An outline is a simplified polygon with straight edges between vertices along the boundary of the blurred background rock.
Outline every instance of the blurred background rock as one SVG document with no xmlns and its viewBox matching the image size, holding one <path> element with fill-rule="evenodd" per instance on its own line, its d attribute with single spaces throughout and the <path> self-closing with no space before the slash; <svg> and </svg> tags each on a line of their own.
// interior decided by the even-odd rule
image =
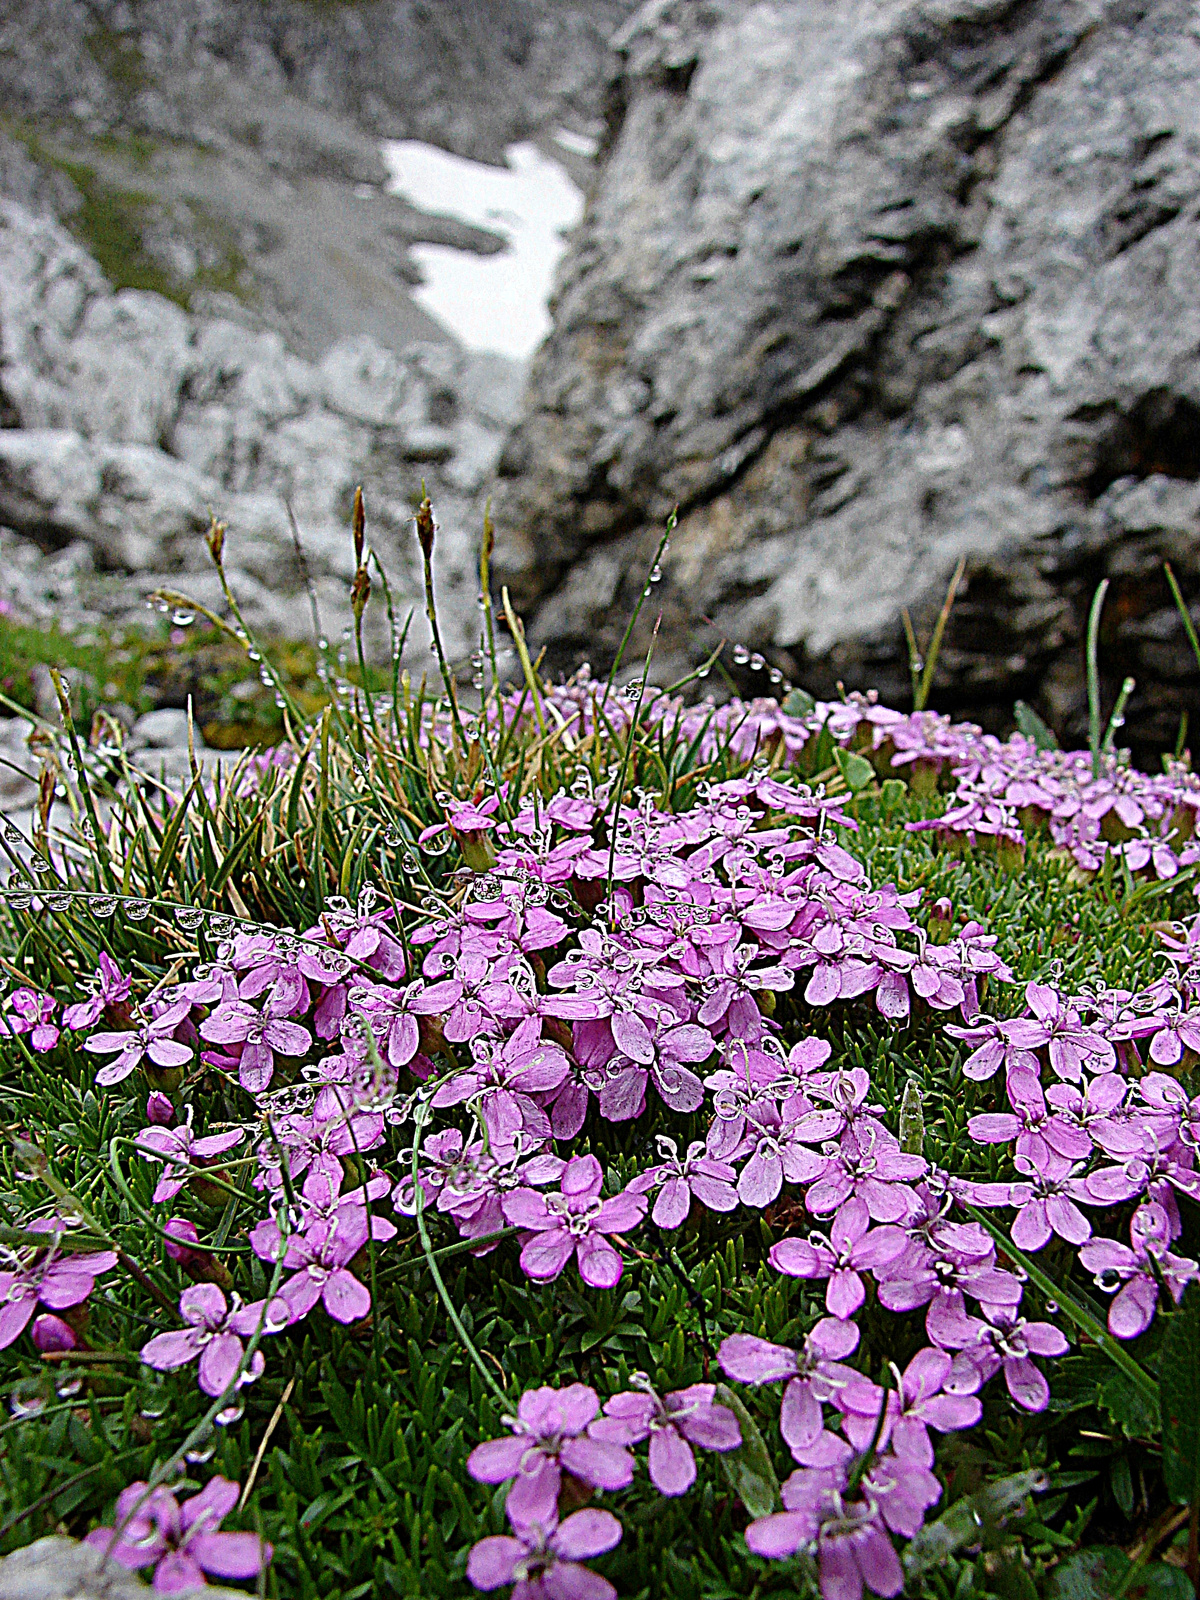
<svg viewBox="0 0 1200 1600">
<path fill-rule="evenodd" d="M 960 557 L 967 567 L 940 661 L 934 703 L 1003 727 L 1019 695 L 1075 740 L 1086 716 L 1081 637 L 1095 583 L 1111 578 L 1101 643 L 1107 705 L 1127 672 L 1138 679 L 1125 733 L 1140 750 L 1171 745 L 1198 680 L 1160 568 L 1170 558 L 1189 597 L 1200 587 L 1200 24 L 1186 0 L 670 0 L 476 0 L 266 0 L 34 0 L 4 7 L 0 24 L 0 515 L 17 609 L 47 604 L 67 620 L 141 616 L 137 589 L 162 576 L 215 600 L 201 533 L 211 506 L 230 526 L 229 561 L 258 621 L 298 638 L 308 618 L 283 500 L 290 497 L 323 603 L 341 616 L 351 555 L 346 529 L 352 485 L 366 484 L 372 537 L 403 592 L 419 592 L 407 519 L 425 481 L 443 523 L 437 558 L 454 655 L 474 648 L 475 551 L 485 498 L 497 489 L 498 564 L 555 668 L 610 658 L 672 506 L 681 516 L 645 625 L 664 611 L 657 674 L 677 677 L 725 636 L 766 667 L 730 666 L 744 692 L 767 687 L 770 668 L 818 692 L 871 684 L 903 704 L 908 680 L 901 610 L 925 633 Z M 531 365 L 466 346 L 422 306 L 418 279 L 430 246 L 495 252 L 505 233 L 390 193 L 385 144 L 416 139 L 491 164 L 522 141 L 559 160 L 588 199 L 557 277 L 551 333 Z"/>
</svg>

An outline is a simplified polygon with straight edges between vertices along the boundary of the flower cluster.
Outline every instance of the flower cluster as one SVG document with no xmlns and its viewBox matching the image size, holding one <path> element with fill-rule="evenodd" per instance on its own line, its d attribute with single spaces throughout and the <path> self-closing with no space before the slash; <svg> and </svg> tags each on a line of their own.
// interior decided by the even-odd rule
<svg viewBox="0 0 1200 1600">
<path fill-rule="evenodd" d="M 373 1260 L 399 1233 L 386 1213 L 452 1228 L 475 1254 L 508 1249 L 530 1283 L 613 1290 L 630 1262 L 691 1221 L 768 1215 L 772 1271 L 815 1287 L 826 1313 L 793 1349 L 742 1332 L 723 1339 L 717 1360 L 731 1383 L 782 1386 L 778 1432 L 796 1463 L 777 1510 L 752 1522 L 745 1541 L 761 1557 L 813 1556 L 827 1597 L 898 1594 L 904 1580 L 895 1541 L 913 1537 L 940 1496 L 933 1435 L 976 1426 L 987 1390 L 1034 1414 L 1050 1402 L 1044 1363 L 1068 1350 L 1065 1333 L 1033 1312 L 1019 1258 L 1060 1240 L 1112 1301 L 1108 1325 L 1123 1340 L 1145 1332 L 1165 1291 L 1176 1302 L 1200 1268 L 1181 1251 L 1181 1201 L 1200 1199 L 1200 1107 L 1174 1075 L 1200 1053 L 1200 922 L 1165 941 L 1165 973 L 1145 990 L 1068 993 L 1046 982 L 1017 989 L 993 934 L 971 921 L 940 942 L 925 932 L 920 896 L 867 877 L 846 801 L 753 767 L 744 777 L 700 786 L 689 809 L 665 811 L 647 794 L 585 777 L 554 795 L 445 797 L 415 847 L 459 852 L 465 865 L 403 908 L 368 886 L 354 902 L 331 896 L 309 929 L 227 926 L 209 954 L 144 993 L 107 957 L 61 1021 L 102 1064 L 98 1088 L 148 1099 L 131 1148 L 150 1170 L 156 1207 L 249 1194 L 261 1208 L 247 1231 L 261 1298 L 244 1305 L 185 1215 L 163 1217 L 163 1252 L 191 1280 L 178 1297 L 179 1326 L 154 1333 L 140 1349 L 147 1368 L 194 1372 L 202 1394 L 217 1402 L 261 1377 L 276 1339 L 310 1316 L 352 1326 L 372 1315 Z M 862 696 L 794 715 L 771 703 L 685 710 L 658 696 L 646 715 L 751 755 L 766 747 L 799 764 L 814 741 L 865 752 L 880 770 L 959 785 L 942 831 L 1018 843 L 1038 824 L 1090 871 L 1118 850 L 1128 868 L 1168 876 L 1189 858 L 1182 831 L 1200 792 L 1180 769 L 1154 781 L 1012 740 L 1005 744 L 927 713 L 905 718 Z M 665 1497 L 688 1494 L 700 1471 L 696 1453 L 738 1450 L 739 1418 L 708 1381 L 663 1394 L 641 1373 L 629 1380 L 526 1392 L 502 1437 L 479 1445 L 467 1465 L 476 1482 L 507 1486 L 509 1532 L 476 1543 L 466 1570 L 476 1588 L 600 1600 L 612 1587 L 581 1564 L 616 1547 L 621 1524 L 583 1500 L 629 1489 L 645 1443 L 647 1480 Z M 900 1131 L 876 1075 L 836 1059 L 822 1019 L 852 1004 L 871 1007 L 880 1027 L 944 1027 L 987 1108 L 969 1118 L 969 1171 L 944 1171 Z M 195 1501 L 129 1489 L 105 1538 L 168 1589 L 182 1572 L 251 1577 L 270 1555 L 212 1529 L 233 1503 L 217 1478 Z M 32 1336 L 43 1354 L 75 1349 L 73 1326 L 51 1314 L 81 1304 L 115 1252 L 71 1250 L 57 1222 L 41 1220 L 48 1244 L 15 1250 L 0 1283 L 0 1346 L 16 1341 L 44 1305 Z M 907 1320 L 897 1343 L 921 1347 L 903 1371 L 860 1372 L 856 1318 L 866 1305 Z M 8 997 L 0 1027 L 44 1052 L 58 1047 L 57 1000 L 23 987 Z M 561 724 L 580 736 L 631 711 L 582 678 L 550 697 Z M 604 1156 L 633 1123 L 653 1130 L 632 1173 Z"/>
</svg>

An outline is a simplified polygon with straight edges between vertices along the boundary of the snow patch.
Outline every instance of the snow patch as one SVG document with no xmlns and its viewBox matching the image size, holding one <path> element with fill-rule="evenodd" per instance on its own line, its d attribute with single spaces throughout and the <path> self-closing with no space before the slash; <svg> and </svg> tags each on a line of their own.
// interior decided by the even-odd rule
<svg viewBox="0 0 1200 1600">
<path fill-rule="evenodd" d="M 528 142 L 507 147 L 504 168 L 475 162 L 418 141 L 386 141 L 382 152 L 392 175 L 388 187 L 423 211 L 451 216 L 502 235 L 506 249 L 489 256 L 441 245 L 417 244 L 410 251 L 425 278 L 413 298 L 467 347 L 526 361 L 551 329 L 548 305 L 556 267 L 566 247 L 563 231 L 577 225 L 583 214 L 583 195 L 561 165 Z"/>
</svg>

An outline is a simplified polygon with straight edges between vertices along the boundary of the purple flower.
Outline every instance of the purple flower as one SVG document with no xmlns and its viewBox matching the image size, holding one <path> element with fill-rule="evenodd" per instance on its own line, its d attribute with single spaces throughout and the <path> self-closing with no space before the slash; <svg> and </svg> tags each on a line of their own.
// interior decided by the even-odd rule
<svg viewBox="0 0 1200 1600">
<path fill-rule="evenodd" d="M 57 1005 L 53 998 L 27 987 L 23 987 L 9 994 L 5 1000 L 6 1014 L 0 1016 L 0 1036 L 17 1036 L 28 1035 L 34 1052 L 45 1053 L 55 1048 L 61 1031 L 51 1021 Z"/>
<path fill-rule="evenodd" d="M 122 1081 L 147 1057 L 156 1066 L 162 1068 L 180 1067 L 192 1059 L 193 1051 L 172 1037 L 174 1031 L 190 1012 L 190 1002 L 184 999 L 174 1003 L 153 1020 L 136 1026 L 128 1031 L 95 1033 L 84 1042 L 84 1048 L 90 1052 L 117 1053 L 117 1059 L 101 1069 L 96 1076 L 96 1083 L 107 1087 Z"/>
<path fill-rule="evenodd" d="M 488 1591 L 512 1582 L 514 1600 L 616 1600 L 617 1591 L 609 1582 L 578 1563 L 607 1552 L 620 1542 L 622 1531 L 618 1520 L 608 1512 L 589 1508 L 570 1515 L 559 1525 L 555 1512 L 544 1520 L 514 1523 L 514 1535 L 491 1536 L 474 1544 L 468 1557 L 467 1578 L 476 1589 Z"/>
<path fill-rule="evenodd" d="M 973 1395 L 941 1393 L 952 1372 L 952 1357 L 942 1349 L 925 1348 L 913 1358 L 900 1376 L 898 1389 L 889 1391 L 883 1429 L 879 1439 L 880 1450 L 890 1443 L 896 1455 L 930 1469 L 934 1463 L 934 1449 L 927 1430 L 931 1427 L 940 1432 L 956 1431 L 974 1426 L 981 1419 L 982 1403 Z M 848 1382 L 834 1398 L 843 1415 L 843 1429 L 857 1451 L 865 1451 L 873 1440 L 883 1398 L 882 1390 L 864 1377 Z"/>
<path fill-rule="evenodd" d="M 1056 990 L 1048 985 L 1031 982 L 1026 987 L 1026 999 L 1034 1017 L 1010 1022 L 1006 1029 L 1008 1039 L 1021 1049 L 1032 1050 L 1047 1046 L 1052 1070 L 1061 1078 L 1078 1081 L 1084 1069 L 1093 1074 L 1112 1070 L 1116 1063 L 1114 1047 L 1103 1035 L 1083 1025 L 1079 1012 Z"/>
<path fill-rule="evenodd" d="M 604 1417 L 589 1425 L 589 1437 L 619 1445 L 631 1445 L 649 1437 L 649 1472 L 652 1483 L 666 1496 L 681 1496 L 692 1486 L 697 1474 L 692 1446 L 717 1451 L 737 1449 L 742 1439 L 736 1416 L 728 1407 L 714 1404 L 715 1385 L 702 1383 L 659 1397 L 644 1374 L 633 1375 L 637 1390 L 618 1394 L 604 1404 Z"/>
<path fill-rule="evenodd" d="M 286 1017 L 308 1009 L 312 1001 L 307 980 L 333 987 L 347 972 L 351 964 L 342 953 L 310 937 L 298 939 L 284 932 L 268 939 L 257 937 L 235 941 L 234 967 L 247 973 L 238 983 L 238 995 L 243 1000 L 254 1000 L 270 989 L 266 1010 L 272 1017 Z"/>
<path fill-rule="evenodd" d="M 301 1320 L 319 1301 L 333 1319 L 346 1325 L 367 1316 L 371 1307 L 371 1294 L 347 1266 L 366 1243 L 372 1229 L 365 1206 L 340 1207 L 333 1217 L 314 1220 L 301 1234 L 290 1234 L 285 1241 L 277 1225 L 269 1219 L 259 1223 L 250 1233 L 250 1245 L 261 1259 L 275 1263 L 282 1253 L 284 1267 L 293 1273 L 279 1288 L 279 1298 L 287 1305 L 292 1322 Z"/>
<path fill-rule="evenodd" d="M 669 1230 L 679 1228 L 688 1217 L 693 1196 L 708 1209 L 719 1212 L 728 1212 L 737 1208 L 738 1194 L 733 1186 L 736 1175 L 734 1167 L 706 1155 L 704 1143 L 697 1141 L 689 1145 L 686 1156 L 679 1158 L 677 1141 L 660 1133 L 655 1139 L 663 1162 L 632 1180 L 628 1187 L 631 1193 L 643 1193 L 661 1184 L 651 1215 L 653 1221 L 658 1227 Z"/>
<path fill-rule="evenodd" d="M 942 1339 L 949 1349 L 960 1349 L 950 1381 L 958 1392 L 973 1392 L 1002 1367 L 1011 1398 L 1026 1410 L 1039 1413 L 1048 1406 L 1050 1391 L 1045 1377 L 1034 1364 L 1031 1356 L 1055 1357 L 1066 1353 L 1070 1345 L 1061 1331 L 1050 1323 L 1026 1321 L 1009 1308 L 985 1308 L 986 1323 L 964 1318 L 961 1327 L 947 1332 Z"/>
<path fill-rule="evenodd" d="M 63 1027 L 74 1030 L 93 1026 L 106 1008 L 119 1006 L 129 1000 L 132 990 L 131 979 L 121 973 L 117 965 L 106 952 L 101 952 L 92 985 L 92 992 L 88 999 L 65 1008 L 63 1014 Z"/>
<path fill-rule="evenodd" d="M 800 1549 L 815 1547 L 823 1600 L 859 1600 L 865 1588 L 880 1596 L 898 1596 L 904 1587 L 904 1573 L 888 1533 L 884 1507 L 914 1533 L 922 1524 L 925 1507 L 940 1496 L 940 1485 L 925 1468 L 893 1457 L 878 1463 L 852 1496 L 847 1491 L 847 1463 L 794 1472 L 780 1491 L 786 1509 L 751 1523 L 745 1534 L 747 1546 L 754 1554 L 773 1559 L 788 1558 Z"/>
<path fill-rule="evenodd" d="M 225 1045 L 242 1044 L 238 1072 L 239 1083 L 250 1093 L 259 1094 L 269 1086 L 274 1072 L 275 1054 L 296 1057 L 304 1056 L 312 1046 L 312 1037 L 308 1030 L 296 1023 L 260 1013 L 242 1000 L 222 1004 L 199 1026 L 201 1035 L 212 1042 Z"/>
<path fill-rule="evenodd" d="M 366 964 L 389 982 L 394 982 L 404 977 L 407 969 L 402 946 L 385 930 L 384 924 L 392 920 L 394 913 L 390 905 L 378 911 L 373 910 L 379 893 L 369 884 L 360 891 L 356 907 L 342 896 L 329 896 L 321 910 L 322 930 L 329 928 L 339 940 L 345 941 L 345 953 L 355 960 Z M 319 931 L 310 929 L 310 937 Z"/>
<path fill-rule="evenodd" d="M 477 1446 L 467 1460 L 467 1471 L 476 1482 L 496 1484 L 514 1480 L 506 1502 L 512 1521 L 538 1522 L 547 1528 L 554 1520 L 563 1471 L 594 1489 L 616 1491 L 632 1483 L 633 1461 L 628 1451 L 617 1444 L 590 1437 L 587 1431 L 600 1406 L 595 1390 L 578 1382 L 560 1390 L 545 1386 L 522 1394 L 516 1416 L 504 1419 L 512 1434 Z"/>
<path fill-rule="evenodd" d="M 827 1240 L 814 1232 L 809 1241 L 787 1238 L 772 1246 L 768 1260 L 776 1270 L 793 1277 L 827 1277 L 826 1305 L 832 1315 L 843 1320 L 852 1316 L 865 1301 L 865 1289 L 859 1273 L 892 1262 L 906 1250 L 909 1241 L 903 1229 L 890 1225 L 870 1228 L 870 1214 L 865 1201 L 856 1197 L 846 1201 L 835 1215 Z"/>
<path fill-rule="evenodd" d="M 1094 1239 L 1079 1251 L 1080 1262 L 1093 1274 L 1096 1285 L 1106 1293 L 1116 1293 L 1108 1315 L 1108 1328 L 1115 1338 L 1134 1339 L 1148 1327 L 1156 1312 L 1160 1282 L 1164 1282 L 1177 1305 L 1188 1282 L 1200 1276 L 1196 1262 L 1169 1252 L 1172 1232 L 1168 1216 L 1163 1206 L 1150 1202 L 1139 1207 L 1130 1222 L 1131 1249 L 1112 1239 Z"/>
<path fill-rule="evenodd" d="M 146 1482 L 131 1483 L 119 1496 L 116 1505 L 116 1527 L 97 1527 L 84 1541 L 93 1548 L 107 1552 L 111 1547 L 111 1558 L 125 1568 L 139 1570 L 154 1566 L 153 1589 L 160 1593 L 175 1593 L 205 1586 L 207 1576 L 238 1580 L 257 1577 L 272 1559 L 272 1546 L 253 1533 L 218 1532 L 219 1524 L 237 1506 L 240 1485 L 218 1476 L 211 1479 L 202 1491 L 181 1504 L 171 1492 L 161 1486 L 149 1492 Z"/>
<path fill-rule="evenodd" d="M 592 1085 L 591 1078 L 597 1069 L 585 1074 L 585 1083 L 598 1088 L 600 1114 L 610 1121 L 626 1121 L 640 1116 L 644 1112 L 647 1086 L 651 1081 L 663 1102 L 674 1111 L 687 1114 L 697 1110 L 704 1099 L 703 1083 L 686 1063 L 699 1063 L 709 1058 L 716 1046 L 712 1035 L 702 1027 L 686 1023 L 668 1027 L 653 1035 L 637 1012 L 615 1012 L 610 1024 L 619 1052 L 608 1059 L 599 1083 Z"/>
<path fill-rule="evenodd" d="M 508 1039 L 500 1043 L 479 1036 L 471 1041 L 473 1066 L 451 1077 L 435 1091 L 431 1104 L 438 1110 L 478 1096 L 489 1136 L 496 1144 L 508 1143 L 520 1129 L 532 1140 L 549 1140 L 551 1133 L 550 1121 L 531 1096 L 556 1092 L 570 1075 L 570 1062 L 560 1046 L 541 1037 L 542 1018 L 535 1016 L 523 1020 Z"/>
<path fill-rule="evenodd" d="M 1174 1012 L 1162 1019 L 1164 1024 L 1151 1041 L 1149 1052 L 1152 1061 L 1161 1066 L 1172 1066 L 1180 1061 L 1185 1050 L 1200 1053 L 1200 1010 Z"/>
<path fill-rule="evenodd" d="M 1083 1160 L 1091 1153 L 1092 1141 L 1088 1135 L 1064 1117 L 1048 1113 L 1046 1103 L 1036 1072 L 1013 1068 L 1007 1075 L 1006 1089 L 1013 1113 L 987 1113 L 969 1118 L 968 1130 L 972 1138 L 981 1143 L 1015 1143 L 1016 1154 L 1039 1167 L 1045 1163 L 1051 1151 L 1070 1160 Z"/>
<path fill-rule="evenodd" d="M 1019 1170 L 1031 1172 L 1032 1182 L 1015 1182 L 1010 1187 L 1010 1203 L 1019 1209 L 1011 1230 L 1014 1243 L 1026 1251 L 1039 1252 L 1054 1234 L 1078 1246 L 1091 1236 L 1091 1225 L 1074 1201 L 1090 1199 L 1081 1168 L 1047 1150 L 1039 1166 L 1018 1157 L 1016 1164 Z"/>
<path fill-rule="evenodd" d="M 192 1131 L 192 1109 L 189 1105 L 185 1123 L 174 1129 L 156 1125 L 145 1128 L 136 1136 L 135 1144 L 145 1159 L 164 1162 L 164 1171 L 158 1182 L 152 1197 L 153 1203 L 158 1204 L 174 1197 L 192 1176 L 198 1162 L 224 1153 L 239 1144 L 244 1136 L 244 1130 L 239 1128 L 197 1139 Z"/>
<path fill-rule="evenodd" d="M 81 1304 L 91 1294 L 96 1276 L 111 1269 L 118 1260 L 114 1251 L 61 1254 L 52 1246 L 44 1253 L 31 1254 L 24 1265 L 0 1273 L 0 1350 L 11 1345 L 26 1327 L 39 1303 L 55 1311 Z M 35 1231 L 51 1231 L 46 1227 L 33 1224 Z"/>
<path fill-rule="evenodd" d="M 413 1008 L 413 1000 L 423 992 L 424 985 L 418 980 L 402 990 L 375 983 L 357 986 L 351 991 L 350 1000 L 360 1014 L 370 1025 L 381 1050 L 391 1066 L 398 1069 L 409 1065 L 417 1054 L 420 1043 L 419 1015 Z"/>
<path fill-rule="evenodd" d="M 840 1359 L 854 1352 L 860 1338 L 855 1324 L 830 1317 L 820 1320 L 808 1334 L 800 1351 L 780 1346 L 751 1335 L 732 1335 L 723 1340 L 717 1356 L 724 1374 L 736 1381 L 756 1386 L 788 1379 L 783 1398 L 780 1417 L 780 1433 L 793 1452 L 808 1450 L 821 1435 L 823 1426 L 822 1404 L 833 1399 L 845 1385 L 858 1379 L 858 1374 L 842 1364 Z"/>
<path fill-rule="evenodd" d="M 225 1393 L 244 1357 L 243 1335 L 252 1336 L 259 1326 L 258 1308 L 250 1318 L 236 1298 L 232 1311 L 227 1306 L 225 1296 L 216 1284 L 206 1283 L 185 1288 L 179 1300 L 179 1313 L 189 1328 L 153 1336 L 141 1350 L 141 1362 L 159 1371 L 174 1370 L 199 1359 L 198 1386 L 212 1398 Z M 261 1318 L 263 1334 L 279 1333 L 290 1321 L 287 1305 L 274 1300 Z M 238 1384 L 239 1388 L 256 1380 L 265 1368 L 262 1352 L 256 1350 Z"/>
<path fill-rule="evenodd" d="M 816 1215 L 826 1215 L 840 1208 L 852 1195 L 862 1199 L 873 1219 L 887 1224 L 902 1221 L 915 1206 L 915 1197 L 909 1184 L 925 1175 L 929 1167 L 923 1158 L 903 1152 L 894 1136 L 875 1118 L 865 1118 L 842 1136 L 838 1153 L 827 1161 L 825 1171 L 806 1194 L 806 1206 Z"/>
<path fill-rule="evenodd" d="M 520 1261 L 526 1275 L 540 1282 L 556 1278 L 575 1255 L 581 1277 L 590 1287 L 611 1288 L 620 1280 L 624 1264 L 604 1235 L 624 1232 L 640 1223 L 648 1205 L 645 1196 L 626 1190 L 606 1202 L 599 1199 L 604 1176 L 598 1160 L 591 1154 L 570 1159 L 562 1175 L 559 1194 L 543 1195 L 530 1188 L 519 1189 L 503 1198 L 503 1213 L 509 1224 L 532 1231 L 523 1244 Z"/>
<path fill-rule="evenodd" d="M 780 1109 L 773 1100 L 763 1099 L 746 1108 L 743 1147 L 748 1147 L 749 1156 L 738 1178 L 738 1197 L 746 1204 L 761 1209 L 773 1203 L 781 1192 L 784 1180 L 794 1184 L 812 1184 L 824 1176 L 830 1164 L 828 1158 L 817 1154 L 807 1146 L 812 1133 L 806 1125 L 808 1118 L 789 1115 L 795 1099 L 808 1106 L 801 1096 L 794 1096 Z"/>
</svg>

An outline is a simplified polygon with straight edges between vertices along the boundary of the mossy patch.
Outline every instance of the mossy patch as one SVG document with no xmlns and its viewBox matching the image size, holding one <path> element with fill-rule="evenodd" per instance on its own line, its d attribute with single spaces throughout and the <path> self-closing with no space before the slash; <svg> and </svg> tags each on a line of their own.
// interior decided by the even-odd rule
<svg viewBox="0 0 1200 1600">
<path fill-rule="evenodd" d="M 69 177 L 81 200 L 77 211 L 63 219 L 64 225 L 94 258 L 115 290 L 133 289 L 158 293 L 188 311 L 196 294 L 222 291 L 245 301 L 252 298 L 246 260 L 232 229 L 193 200 L 180 200 L 187 213 L 186 224 L 174 216 L 166 226 L 162 201 L 152 193 L 113 182 L 80 154 L 73 142 L 69 150 L 23 121 L 0 118 L 0 126 L 21 143 L 38 165 Z M 92 142 L 96 154 L 111 161 L 114 156 L 133 171 L 150 169 L 158 146 L 146 138 L 102 138 Z M 189 239 L 201 260 L 195 271 L 185 276 L 175 271 L 157 255 L 148 241 L 155 232 Z"/>
<path fill-rule="evenodd" d="M 190 701 L 206 742 L 216 748 L 233 749 L 272 744 L 283 736 L 283 721 L 271 692 L 261 684 L 242 647 L 207 625 L 182 630 L 166 620 L 150 633 L 93 629 L 68 633 L 55 625 L 41 627 L 23 624 L 0 612 L 0 691 L 9 701 L 28 710 L 36 709 L 38 667 L 56 667 L 68 677 L 76 716 L 85 727 L 99 708 L 122 703 L 138 714 L 162 706 L 185 707 Z M 316 672 L 316 654 L 309 645 L 272 643 L 272 657 L 295 700 L 311 715 L 327 700 Z"/>
<path fill-rule="evenodd" d="M 152 82 L 138 39 L 97 21 L 85 36 L 85 48 L 119 95 L 127 102 Z"/>
</svg>

